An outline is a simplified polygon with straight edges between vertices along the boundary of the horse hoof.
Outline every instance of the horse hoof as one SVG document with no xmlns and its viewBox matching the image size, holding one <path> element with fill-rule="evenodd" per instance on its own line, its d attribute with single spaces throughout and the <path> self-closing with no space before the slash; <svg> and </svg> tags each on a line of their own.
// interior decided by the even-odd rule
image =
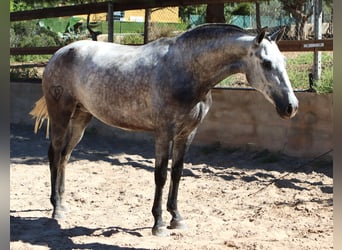
<svg viewBox="0 0 342 250">
<path fill-rule="evenodd" d="M 169 228 L 172 229 L 187 229 L 188 227 L 184 220 L 171 220 Z"/>
<path fill-rule="evenodd" d="M 54 211 L 52 215 L 52 218 L 56 220 L 63 220 L 65 217 L 65 212 L 63 211 Z"/>
<path fill-rule="evenodd" d="M 66 204 L 63 204 L 63 206 L 62 204 L 60 208 L 61 210 L 62 211 L 65 213 L 69 212 L 68 206 Z"/>
<path fill-rule="evenodd" d="M 170 236 L 170 232 L 169 231 L 166 227 L 167 226 L 162 226 L 160 227 L 156 227 L 152 228 L 152 235 L 160 237 L 168 237 Z"/>
</svg>

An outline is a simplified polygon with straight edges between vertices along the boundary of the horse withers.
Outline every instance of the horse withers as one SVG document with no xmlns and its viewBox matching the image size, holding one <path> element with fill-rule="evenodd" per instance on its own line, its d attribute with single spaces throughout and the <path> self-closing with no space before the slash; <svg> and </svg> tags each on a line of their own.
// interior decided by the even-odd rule
<svg viewBox="0 0 342 250">
<path fill-rule="evenodd" d="M 168 159 L 172 156 L 170 187 L 167 202 L 167 209 L 172 217 L 169 228 L 185 228 L 186 225 L 178 210 L 177 201 L 179 183 L 183 168 L 184 156 L 196 132 L 197 128 L 206 115 L 212 103 L 211 89 L 222 80 L 234 73 L 245 73 L 249 84 L 263 94 L 275 107 L 279 115 L 284 118 L 291 118 L 297 113 L 298 101 L 293 92 L 285 67 L 285 59 L 276 45 L 283 33 L 283 29 L 267 36 L 264 28 L 255 36 L 236 26 L 223 24 L 207 24 L 195 28 L 172 38 L 163 38 L 142 46 L 128 46 L 109 43 L 89 41 L 78 41 L 61 48 L 52 56 L 43 73 L 42 86 L 44 95 L 37 103 L 31 114 L 36 117 L 37 126 L 47 117 L 51 131 L 51 141 L 48 153 L 51 175 L 51 194 L 50 199 L 53 206 L 53 218 L 62 218 L 65 213 L 64 187 L 65 179 L 65 168 L 74 148 L 82 138 L 85 129 L 93 116 L 106 124 L 128 130 L 149 131 L 154 132 L 155 142 L 155 191 L 152 212 L 154 219 L 152 234 L 159 236 L 169 235 L 169 231 L 162 219 L 162 192 L 167 177 Z"/>
</svg>

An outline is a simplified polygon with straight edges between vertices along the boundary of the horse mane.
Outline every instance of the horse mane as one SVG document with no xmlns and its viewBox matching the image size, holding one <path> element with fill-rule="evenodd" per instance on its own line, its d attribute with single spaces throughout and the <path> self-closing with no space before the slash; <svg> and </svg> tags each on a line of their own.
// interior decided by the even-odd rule
<svg viewBox="0 0 342 250">
<path fill-rule="evenodd" d="M 194 28 L 189 30 L 189 32 L 192 31 L 201 31 L 209 29 L 223 29 L 230 32 L 235 32 L 235 31 L 247 33 L 247 31 L 240 27 L 236 25 L 231 24 L 219 23 L 207 23 L 194 27 Z"/>
<path fill-rule="evenodd" d="M 249 34 L 247 31 L 240 27 L 235 25 L 230 24 L 218 23 L 211 23 L 209 24 L 203 24 L 193 28 L 184 33 L 180 35 L 180 38 L 188 38 L 195 37 L 199 35 L 204 37 L 211 34 L 215 34 L 223 32 L 224 33 L 238 33 Z"/>
</svg>

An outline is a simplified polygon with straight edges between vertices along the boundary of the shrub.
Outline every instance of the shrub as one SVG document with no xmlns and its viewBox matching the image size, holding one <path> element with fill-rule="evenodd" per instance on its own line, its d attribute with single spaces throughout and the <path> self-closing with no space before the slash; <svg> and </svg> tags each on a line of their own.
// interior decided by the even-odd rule
<svg viewBox="0 0 342 250">
<path fill-rule="evenodd" d="M 17 67 L 19 68 L 14 68 L 10 70 L 10 79 L 13 80 L 26 79 L 24 80 L 31 79 L 37 79 L 39 78 L 37 69 L 33 68 L 24 68 L 26 67 L 21 68 Z"/>
<path fill-rule="evenodd" d="M 10 47 L 37 47 L 54 46 L 58 46 L 63 45 L 59 38 L 57 34 L 44 27 L 39 26 L 38 24 L 32 21 L 27 21 L 25 22 L 16 22 L 12 23 L 10 30 Z M 20 55 L 11 57 L 11 60 L 19 62 L 28 61 L 38 60 L 46 57 L 47 56 L 29 55 Z"/>
<path fill-rule="evenodd" d="M 122 43 L 124 44 L 128 44 L 133 45 L 133 44 L 137 45 L 145 43 L 144 42 L 144 37 L 142 35 L 138 34 L 131 34 L 123 36 Z"/>
</svg>

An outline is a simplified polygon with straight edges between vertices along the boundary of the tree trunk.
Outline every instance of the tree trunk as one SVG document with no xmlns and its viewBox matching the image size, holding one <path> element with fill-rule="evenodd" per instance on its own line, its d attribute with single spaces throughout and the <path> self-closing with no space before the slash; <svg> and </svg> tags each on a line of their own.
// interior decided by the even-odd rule
<svg viewBox="0 0 342 250">
<path fill-rule="evenodd" d="M 209 4 L 207 5 L 206 14 L 206 22 L 209 23 L 225 23 L 226 21 L 224 15 L 224 3 L 220 3 L 222 4 Z"/>
<path fill-rule="evenodd" d="M 261 25 L 260 9 L 260 3 L 258 2 L 255 3 L 256 11 L 256 27 L 258 31 L 258 33 L 261 29 L 262 28 Z"/>
<path fill-rule="evenodd" d="M 301 40 L 305 39 L 306 36 L 304 31 L 305 25 L 307 22 L 309 18 L 313 13 L 313 6 L 309 7 L 305 6 L 305 5 L 307 1 L 305 0 L 299 0 L 292 2 L 281 0 L 282 4 L 283 2 L 284 10 L 285 10 L 291 13 L 295 18 L 296 19 L 295 36 L 297 40 Z"/>
</svg>

